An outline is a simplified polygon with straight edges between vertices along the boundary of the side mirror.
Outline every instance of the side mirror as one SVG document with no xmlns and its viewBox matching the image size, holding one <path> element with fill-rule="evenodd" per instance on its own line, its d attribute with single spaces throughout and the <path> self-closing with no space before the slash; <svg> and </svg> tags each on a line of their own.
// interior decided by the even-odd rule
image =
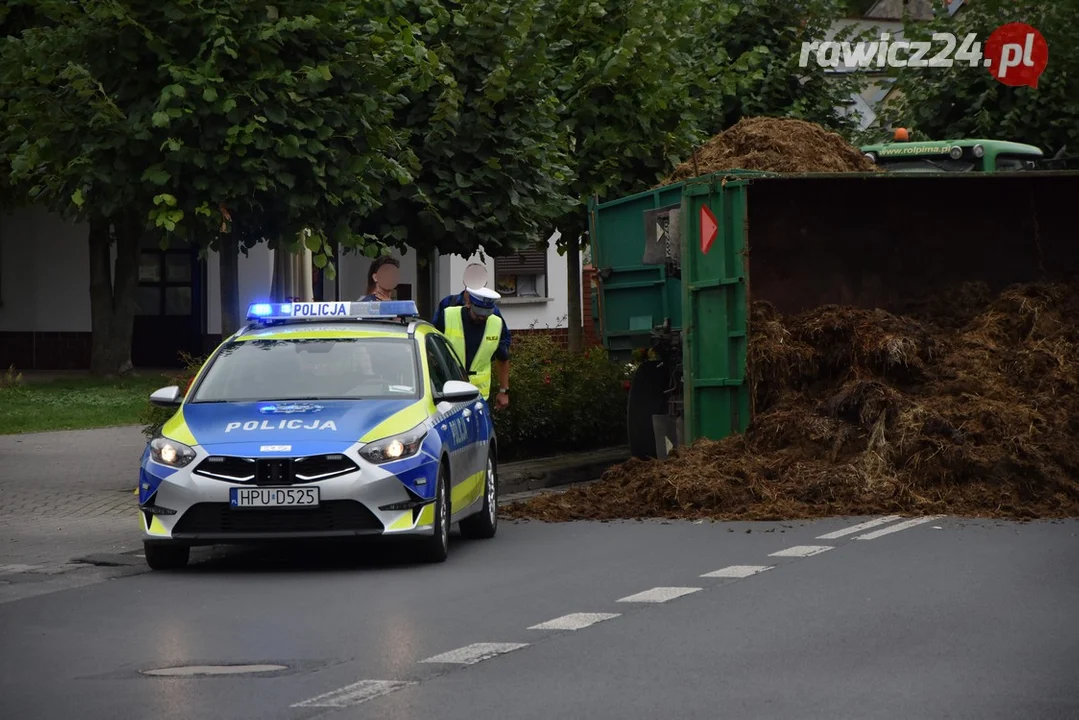
<svg viewBox="0 0 1079 720">
<path fill-rule="evenodd" d="M 444 385 L 437 397 L 437 401 L 444 401 L 453 403 L 460 402 L 467 402 L 480 397 L 480 393 L 479 388 L 470 383 L 459 381 L 448 381 Z"/>
<path fill-rule="evenodd" d="M 182 397 L 178 386 L 169 386 L 158 389 L 150 395 L 150 402 L 154 405 L 161 407 L 171 408 L 178 407 L 182 404 Z"/>
</svg>

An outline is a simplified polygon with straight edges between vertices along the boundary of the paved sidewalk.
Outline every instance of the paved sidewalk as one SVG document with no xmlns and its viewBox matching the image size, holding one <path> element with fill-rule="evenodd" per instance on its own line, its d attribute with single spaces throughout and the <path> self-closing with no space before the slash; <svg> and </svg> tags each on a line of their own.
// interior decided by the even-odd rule
<svg viewBox="0 0 1079 720">
<path fill-rule="evenodd" d="M 69 567 L 72 560 L 89 551 L 123 551 L 139 545 L 123 542 L 133 536 L 138 538 L 133 492 L 137 477 L 137 464 L 146 440 L 137 426 L 114 428 L 0 436 L 0 581 L 13 573 L 11 566 L 33 566 L 32 570 L 21 571 L 50 573 Z"/>
</svg>

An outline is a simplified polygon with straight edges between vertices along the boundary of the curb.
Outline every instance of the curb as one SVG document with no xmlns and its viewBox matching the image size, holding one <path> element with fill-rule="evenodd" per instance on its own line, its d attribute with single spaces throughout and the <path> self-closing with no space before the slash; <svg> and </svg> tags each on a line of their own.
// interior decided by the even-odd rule
<svg viewBox="0 0 1079 720">
<path fill-rule="evenodd" d="M 628 445 L 606 449 L 509 463 L 499 466 L 499 495 L 507 495 L 558 486 L 580 483 L 598 479 L 607 468 L 631 458 Z"/>
</svg>

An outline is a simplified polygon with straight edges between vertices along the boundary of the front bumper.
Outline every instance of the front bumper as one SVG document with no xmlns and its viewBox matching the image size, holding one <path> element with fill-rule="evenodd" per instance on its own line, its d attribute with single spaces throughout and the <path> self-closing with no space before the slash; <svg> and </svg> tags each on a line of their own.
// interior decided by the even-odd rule
<svg viewBox="0 0 1079 720">
<path fill-rule="evenodd" d="M 438 460 L 422 452 L 411 458 L 384 465 L 374 465 L 361 458 L 354 447 L 342 452 L 358 465 L 358 470 L 327 479 L 274 487 L 319 487 L 320 499 L 318 507 L 236 508 L 230 506 L 230 488 L 267 486 L 207 477 L 194 471 L 208 455 L 204 448 L 195 446 L 196 458 L 188 465 L 179 469 L 159 465 L 149 458 L 144 459 L 140 476 L 140 521 L 144 541 L 198 545 L 269 540 L 340 538 L 368 536 L 431 536 L 434 531 L 434 518 L 433 489 L 437 478 Z M 406 509 L 380 509 L 405 503 L 414 505 Z M 419 492 L 406 491 L 406 484 Z"/>
</svg>

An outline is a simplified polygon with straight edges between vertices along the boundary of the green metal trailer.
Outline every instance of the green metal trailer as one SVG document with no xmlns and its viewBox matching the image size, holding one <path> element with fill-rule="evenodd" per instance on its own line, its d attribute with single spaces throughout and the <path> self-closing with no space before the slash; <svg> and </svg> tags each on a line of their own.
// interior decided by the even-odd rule
<svg viewBox="0 0 1079 720">
<path fill-rule="evenodd" d="M 641 363 L 631 384 L 628 407 L 629 444 L 636 457 L 664 457 L 670 448 L 702 438 L 718 439 L 745 430 L 754 415 L 747 365 L 751 302 L 766 301 L 783 313 L 795 313 L 830 303 L 897 311 L 913 298 L 945 292 L 959 283 L 980 279 L 997 291 L 1010 283 L 1071 278 L 1079 274 L 1079 247 L 1075 213 L 1064 199 L 1079 192 L 1079 172 L 965 173 L 871 173 L 795 175 L 734 171 L 706 175 L 623 198 L 588 203 L 590 235 L 597 282 L 592 315 L 613 361 L 626 362 L 643 350 L 652 358 Z"/>
</svg>

